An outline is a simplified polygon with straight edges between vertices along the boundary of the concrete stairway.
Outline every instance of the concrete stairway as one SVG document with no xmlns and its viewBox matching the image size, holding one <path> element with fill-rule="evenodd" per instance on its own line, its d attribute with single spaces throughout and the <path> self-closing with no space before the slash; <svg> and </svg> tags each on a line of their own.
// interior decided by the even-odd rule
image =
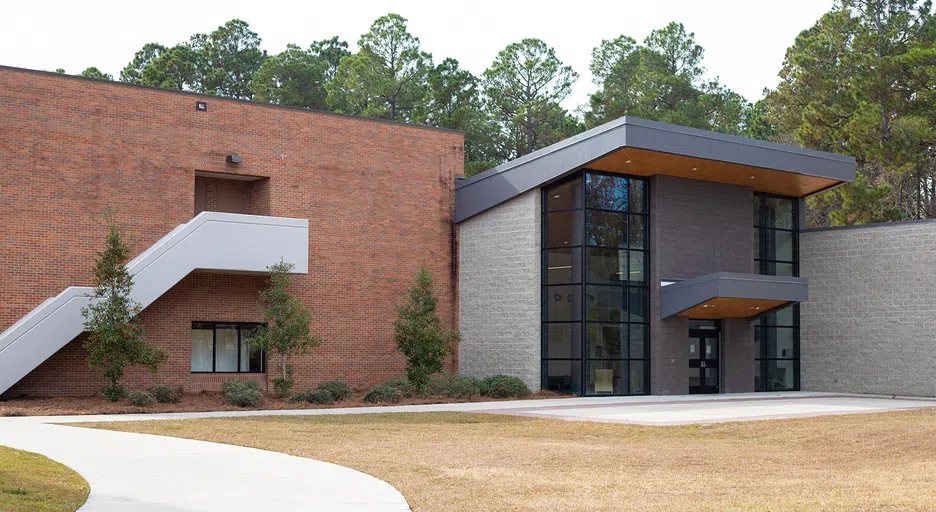
<svg viewBox="0 0 936 512">
<path fill-rule="evenodd" d="M 282 260 L 295 264 L 293 272 L 303 274 L 308 273 L 308 220 L 211 212 L 203 212 L 188 222 L 180 225 L 127 264 L 127 268 L 134 276 L 133 298 L 145 308 L 194 270 L 245 272 L 266 272 L 269 266 Z M 69 287 L 54 297 L 48 299 L 0 334 L 0 393 L 4 392 L 81 333 L 85 322 L 80 310 L 89 303 L 90 287 Z"/>
</svg>

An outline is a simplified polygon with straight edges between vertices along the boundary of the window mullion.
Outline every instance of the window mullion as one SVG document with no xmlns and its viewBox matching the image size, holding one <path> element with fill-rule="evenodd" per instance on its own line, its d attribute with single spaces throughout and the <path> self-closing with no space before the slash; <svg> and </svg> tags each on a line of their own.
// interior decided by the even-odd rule
<svg viewBox="0 0 936 512">
<path fill-rule="evenodd" d="M 237 324 L 237 369 L 238 373 L 243 372 L 241 365 L 242 359 L 242 334 L 241 324 Z"/>
<path fill-rule="evenodd" d="M 589 341 L 587 337 L 588 330 L 587 305 L 587 299 L 589 292 L 589 286 L 587 282 L 587 271 L 589 260 L 587 245 L 589 236 L 588 230 L 588 216 L 589 210 L 587 202 L 588 172 L 582 172 L 582 185 L 579 190 L 582 212 L 581 238 L 582 252 L 582 265 L 580 278 L 582 283 L 581 289 L 580 304 L 581 309 L 580 338 L 582 344 L 578 370 L 580 375 L 580 392 L 583 396 L 587 394 L 587 368 L 589 357 Z"/>
<path fill-rule="evenodd" d="M 212 324 L 212 373 L 216 373 L 216 334 L 217 326 L 216 324 Z"/>
</svg>

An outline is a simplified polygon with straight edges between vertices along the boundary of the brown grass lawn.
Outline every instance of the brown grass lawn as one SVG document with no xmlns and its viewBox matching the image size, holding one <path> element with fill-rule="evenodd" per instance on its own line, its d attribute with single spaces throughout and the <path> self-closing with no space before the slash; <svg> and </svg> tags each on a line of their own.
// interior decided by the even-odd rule
<svg viewBox="0 0 936 512">
<path fill-rule="evenodd" d="M 73 470 L 41 455 L 0 446 L 0 511 L 70 511 L 76 511 L 86 500 L 89 493 L 89 486 L 85 480 Z"/>
<path fill-rule="evenodd" d="M 607 511 L 614 510 L 860 510 L 865 511 L 936 510 L 936 411 L 922 411 L 834 416 L 792 420 L 725 423 L 704 426 L 654 427 L 462 413 L 400 413 L 299 417 L 265 417 L 98 424 L 94 427 L 200 439 L 260 448 L 332 462 L 366 472 L 395 485 L 416 511 L 571 510 Z"/>
</svg>

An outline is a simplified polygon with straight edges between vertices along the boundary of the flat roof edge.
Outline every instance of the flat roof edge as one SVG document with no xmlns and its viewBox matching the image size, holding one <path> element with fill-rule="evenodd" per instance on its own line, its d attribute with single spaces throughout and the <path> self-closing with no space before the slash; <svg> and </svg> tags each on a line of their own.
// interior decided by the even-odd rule
<svg viewBox="0 0 936 512">
<path fill-rule="evenodd" d="M 618 128 L 627 124 L 628 117 L 625 116 L 586 131 L 530 153 L 504 163 L 474 176 L 469 177 L 457 184 L 457 188 L 468 186 L 510 170 L 516 167 L 523 165 L 586 141 L 593 137 Z"/>
<path fill-rule="evenodd" d="M 627 124 L 685 135 L 720 141 L 747 145 L 772 150 L 813 157 L 841 161 L 839 162 L 855 164 L 857 160 L 852 156 L 800 147 L 786 144 L 782 144 L 763 140 L 682 126 L 644 119 L 631 117 L 624 117 L 628 120 Z"/>
<path fill-rule="evenodd" d="M 271 108 L 332 116 L 367 122 L 373 122 L 397 126 L 464 135 L 464 132 L 460 130 L 384 119 L 367 117 L 324 110 L 262 102 L 244 99 L 234 98 L 191 91 L 163 88 L 118 81 L 87 77 L 62 73 L 3 65 L 0 65 L 0 71 L 8 71 L 49 76 L 59 78 L 83 81 L 166 93 L 186 95 L 208 100 L 218 100 Z"/>
<path fill-rule="evenodd" d="M 626 147 L 746 166 L 784 173 L 821 178 L 837 184 L 854 181 L 856 176 L 855 161 L 853 157 L 662 123 L 633 117 L 623 117 L 610 122 L 456 183 L 456 209 L 455 222 L 459 223 L 525 192 L 550 182 L 568 173 L 587 166 L 591 162 Z"/>
</svg>

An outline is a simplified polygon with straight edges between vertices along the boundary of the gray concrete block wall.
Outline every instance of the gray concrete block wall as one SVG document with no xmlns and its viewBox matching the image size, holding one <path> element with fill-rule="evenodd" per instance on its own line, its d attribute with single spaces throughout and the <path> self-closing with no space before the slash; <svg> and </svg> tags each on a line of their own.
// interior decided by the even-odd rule
<svg viewBox="0 0 936 512">
<path fill-rule="evenodd" d="M 504 374 L 520 377 L 535 391 L 541 388 L 541 194 L 539 189 L 525 193 L 459 224 L 459 324 L 462 336 L 459 346 L 459 373 L 477 377 Z"/>
<path fill-rule="evenodd" d="M 936 396 L 936 222 L 909 222 L 845 229 L 833 229 L 805 232 L 800 235 L 800 275 L 809 279 L 809 300 L 801 305 L 801 385 L 803 390 L 927 396 Z"/>
<path fill-rule="evenodd" d="M 683 316 L 660 320 L 660 280 L 668 278 L 686 279 L 720 271 L 749 273 L 754 271 L 753 188 L 658 175 L 650 179 L 650 210 L 651 276 L 650 285 L 651 323 L 651 394 L 682 394 L 688 392 L 688 322 Z M 750 385 L 753 389 L 753 329 L 749 329 L 750 343 L 737 339 L 726 345 L 724 362 L 747 361 L 743 368 L 727 363 L 721 370 L 722 378 L 734 388 L 741 387 L 738 383 L 750 374 Z"/>
</svg>

